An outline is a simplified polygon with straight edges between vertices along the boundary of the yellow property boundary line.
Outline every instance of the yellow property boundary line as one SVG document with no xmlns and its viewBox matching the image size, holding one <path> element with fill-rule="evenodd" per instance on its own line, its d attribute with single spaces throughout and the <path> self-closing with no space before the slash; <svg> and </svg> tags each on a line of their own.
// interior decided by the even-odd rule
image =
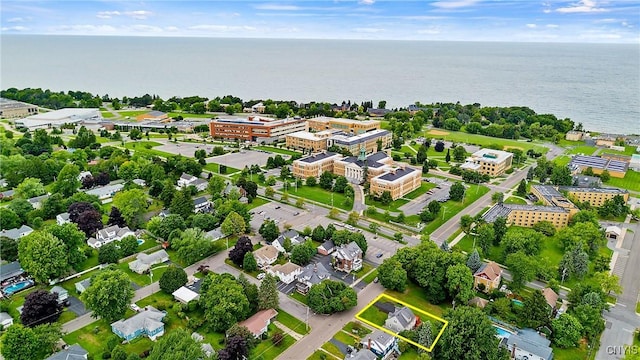
<svg viewBox="0 0 640 360">
<path fill-rule="evenodd" d="M 432 352 L 437 342 L 443 334 L 445 329 L 448 325 L 448 321 L 425 311 L 417 308 L 398 299 L 383 293 L 378 296 L 359 312 L 354 316 L 359 320 L 373 327 L 409 343 L 428 352 Z M 379 325 L 375 324 L 361 316 L 366 310 L 375 304 L 375 303 L 384 298 L 405 306 L 412 310 L 423 314 L 444 324 L 442 328 L 434 340 L 430 347 L 426 347 L 412 340 L 397 334 Z"/>
</svg>

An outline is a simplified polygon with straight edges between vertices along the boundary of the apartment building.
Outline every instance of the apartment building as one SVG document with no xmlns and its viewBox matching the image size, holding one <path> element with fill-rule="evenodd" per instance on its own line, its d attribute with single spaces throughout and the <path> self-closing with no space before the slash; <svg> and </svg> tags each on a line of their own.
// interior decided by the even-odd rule
<svg viewBox="0 0 640 360">
<path fill-rule="evenodd" d="M 271 143 L 281 139 L 285 139 L 286 134 L 307 130 L 307 125 L 306 121 L 300 118 L 275 119 L 256 116 L 251 116 L 247 118 L 221 119 L 215 119 L 209 123 L 210 135 L 215 138 L 232 139 L 237 139 L 245 141 L 251 141 Z"/>
<path fill-rule="evenodd" d="M 555 206 L 564 208 L 569 209 L 575 208 L 575 205 L 570 201 L 561 193 L 554 187 L 549 185 L 531 185 L 531 193 L 540 201 L 547 206 Z"/>
<path fill-rule="evenodd" d="M 567 192 L 567 196 L 580 202 L 588 201 L 591 206 L 596 207 L 602 206 L 604 202 L 613 198 L 616 196 L 622 196 L 626 203 L 629 198 L 629 192 L 625 190 L 614 188 L 592 188 L 570 187 L 560 187 L 559 190 Z"/>
<path fill-rule="evenodd" d="M 503 174 L 512 167 L 513 154 L 512 153 L 499 150 L 489 149 L 481 149 L 471 155 L 461 167 L 463 169 L 477 172 L 484 175 L 485 174 L 491 176 L 499 176 Z"/>
<path fill-rule="evenodd" d="M 629 166 L 629 162 L 627 162 L 609 158 L 594 156 L 589 156 L 577 155 L 573 157 L 568 165 L 573 174 L 583 173 L 587 168 L 591 168 L 594 174 L 601 174 L 604 170 L 608 171 L 611 177 L 624 178 L 624 177 Z"/>
<path fill-rule="evenodd" d="M 292 165 L 292 171 L 294 176 L 296 177 L 305 179 L 309 177 L 318 177 L 325 171 L 334 172 L 334 162 L 338 159 L 342 158 L 342 155 L 329 152 L 324 152 L 316 154 L 301 159 L 295 160 Z"/>
<path fill-rule="evenodd" d="M 378 129 L 380 129 L 380 121 L 370 120 L 357 120 L 326 117 L 318 117 L 314 118 L 308 119 L 308 125 L 310 130 L 317 131 L 321 131 L 331 129 L 337 129 L 349 134 L 359 134 Z"/>
<path fill-rule="evenodd" d="M 503 217 L 507 220 L 507 224 L 525 227 L 531 227 L 541 221 L 549 221 L 557 228 L 562 228 L 567 226 L 570 219 L 578 210 L 577 208 L 566 208 L 558 206 L 527 205 L 515 204 L 502 204 L 498 203 L 491 208 L 483 215 L 483 219 L 488 223 L 492 223 L 499 217 Z"/>
<path fill-rule="evenodd" d="M 305 150 L 310 150 L 314 152 L 328 149 L 328 141 L 335 133 L 339 133 L 341 130 L 332 129 L 317 132 L 301 131 L 291 133 L 286 135 L 286 146 L 291 148 Z"/>
<path fill-rule="evenodd" d="M 27 117 L 33 115 L 38 114 L 38 107 L 35 105 L 25 103 L 9 99 L 4 98 L 0 98 L 0 118 L 20 118 Z"/>
<path fill-rule="evenodd" d="M 393 200 L 398 199 L 420 187 L 421 183 L 421 172 L 415 169 L 408 167 L 402 167 L 393 169 L 385 173 L 372 178 L 370 181 L 370 193 L 379 196 L 385 191 L 389 191 Z"/>
<path fill-rule="evenodd" d="M 378 144 L 380 141 L 380 150 L 391 147 L 392 143 L 392 134 L 390 131 L 377 129 L 357 135 L 340 134 L 336 134 L 330 137 L 327 143 L 328 147 L 336 146 L 346 150 L 353 154 L 357 154 L 361 149 L 365 149 L 366 154 L 370 154 L 378 151 Z"/>
</svg>

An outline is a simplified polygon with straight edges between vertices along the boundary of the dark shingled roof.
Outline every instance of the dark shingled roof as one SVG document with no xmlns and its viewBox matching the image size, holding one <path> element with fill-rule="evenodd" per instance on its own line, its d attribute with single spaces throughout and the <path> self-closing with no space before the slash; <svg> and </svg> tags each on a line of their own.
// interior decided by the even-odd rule
<svg viewBox="0 0 640 360">
<path fill-rule="evenodd" d="M 389 155 L 384 152 L 380 151 L 370 155 L 366 159 L 366 166 L 372 168 L 378 168 L 383 166 L 386 164 L 379 162 L 389 157 Z M 346 162 L 353 163 L 361 167 L 365 166 L 365 162 L 360 160 L 355 156 L 349 156 L 340 160 Z"/>
<path fill-rule="evenodd" d="M 417 170 L 407 167 L 405 168 L 399 168 L 394 171 L 392 171 L 378 177 L 379 179 L 387 181 L 393 181 L 401 178 Z"/>
<path fill-rule="evenodd" d="M 332 156 L 336 155 L 336 153 L 328 152 L 324 152 L 316 154 L 297 160 L 306 163 L 314 163 L 314 162 L 322 160 Z"/>
</svg>

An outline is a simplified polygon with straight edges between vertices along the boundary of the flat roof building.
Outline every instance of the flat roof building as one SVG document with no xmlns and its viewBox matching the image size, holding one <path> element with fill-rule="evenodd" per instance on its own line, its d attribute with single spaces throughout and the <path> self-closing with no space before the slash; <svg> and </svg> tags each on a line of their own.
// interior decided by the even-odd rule
<svg viewBox="0 0 640 360">
<path fill-rule="evenodd" d="M 577 155 L 573 157 L 568 165 L 573 174 L 581 173 L 590 167 L 594 174 L 601 174 L 604 170 L 608 171 L 611 177 L 622 178 L 624 177 L 629 166 L 628 162 L 594 156 Z"/>
<path fill-rule="evenodd" d="M 20 118 L 27 117 L 33 115 L 38 114 L 38 106 L 5 98 L 0 98 L 0 118 Z"/>
<path fill-rule="evenodd" d="M 339 118 L 323 117 L 317 117 L 315 118 L 308 119 L 308 125 L 310 130 L 317 131 L 321 131 L 331 129 L 337 129 L 350 134 L 359 134 L 378 129 L 380 129 L 381 121 L 371 120 L 356 120 Z"/>
<path fill-rule="evenodd" d="M 335 133 L 339 133 L 341 130 L 331 129 L 317 132 L 301 131 L 291 133 L 286 135 L 286 146 L 297 149 L 309 150 L 312 152 L 328 149 L 328 141 Z"/>
<path fill-rule="evenodd" d="M 503 217 L 507 220 L 507 224 L 525 227 L 531 227 L 541 221 L 549 221 L 557 228 L 562 228 L 567 226 L 571 216 L 577 212 L 577 208 L 570 209 L 557 206 L 530 205 L 512 204 L 502 204 L 498 203 L 488 210 L 482 217 L 488 223 L 492 223 L 499 217 Z"/>
<path fill-rule="evenodd" d="M 293 175 L 296 177 L 305 179 L 309 177 L 319 177 L 325 170 L 333 173 L 335 160 L 342 158 L 342 155 L 336 153 L 326 152 L 322 152 L 300 159 L 294 161 L 292 168 Z"/>
<path fill-rule="evenodd" d="M 370 154 L 383 149 L 389 148 L 392 144 L 392 133 L 387 130 L 376 129 L 356 135 L 342 134 L 336 134 L 329 138 L 327 144 L 329 147 L 336 146 L 346 150 L 353 154 L 357 154 L 360 150 L 364 148 L 366 153 Z M 377 146 L 379 142 L 381 146 Z"/>
<path fill-rule="evenodd" d="M 270 143 L 284 138 L 288 134 L 295 132 L 308 130 L 306 120 L 299 118 L 275 119 L 257 116 L 250 116 L 246 118 L 215 119 L 209 123 L 210 135 L 214 138 L 233 139 L 237 139 L 245 141 L 253 141 Z"/>
<path fill-rule="evenodd" d="M 569 197 L 580 202 L 589 202 L 590 205 L 594 207 L 599 207 L 603 205 L 605 201 L 612 199 L 616 196 L 621 196 L 626 203 L 629 198 L 629 191 L 616 188 L 592 188 L 570 187 L 566 186 L 558 188 L 561 191 L 566 191 Z"/>
<path fill-rule="evenodd" d="M 58 127 L 67 124 L 76 124 L 85 121 L 102 121 L 102 116 L 98 109 L 92 108 L 65 108 L 59 110 L 28 116 L 28 117 L 15 121 L 16 127 L 24 127 L 31 129 Z"/>
<path fill-rule="evenodd" d="M 509 152 L 491 149 L 480 149 L 474 153 L 467 159 L 465 163 L 461 165 L 461 169 L 477 172 L 484 175 L 485 174 L 491 176 L 499 176 L 503 174 L 512 167 L 513 154 Z"/>
<path fill-rule="evenodd" d="M 393 200 L 398 199 L 418 188 L 421 186 L 421 172 L 415 169 L 408 167 L 401 167 L 389 171 L 381 175 L 371 178 L 370 183 L 370 193 L 379 196 L 385 191 L 389 191 Z"/>
</svg>

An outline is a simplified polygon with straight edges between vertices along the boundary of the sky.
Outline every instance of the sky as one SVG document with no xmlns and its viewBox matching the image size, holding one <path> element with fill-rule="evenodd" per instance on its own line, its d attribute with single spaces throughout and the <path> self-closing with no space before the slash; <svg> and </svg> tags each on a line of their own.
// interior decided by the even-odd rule
<svg viewBox="0 0 640 360">
<path fill-rule="evenodd" d="M 372 0 L 292 1 L 156 1 L 121 1 L 117 0 L 89 1 L 55 1 L 3 0 L 0 4 L 0 26 L 2 34 L 86 35 L 260 38 L 401 40 L 473 41 L 554 42 L 640 43 L 640 0 L 572 0 L 450 0 L 394 1 Z"/>
</svg>

